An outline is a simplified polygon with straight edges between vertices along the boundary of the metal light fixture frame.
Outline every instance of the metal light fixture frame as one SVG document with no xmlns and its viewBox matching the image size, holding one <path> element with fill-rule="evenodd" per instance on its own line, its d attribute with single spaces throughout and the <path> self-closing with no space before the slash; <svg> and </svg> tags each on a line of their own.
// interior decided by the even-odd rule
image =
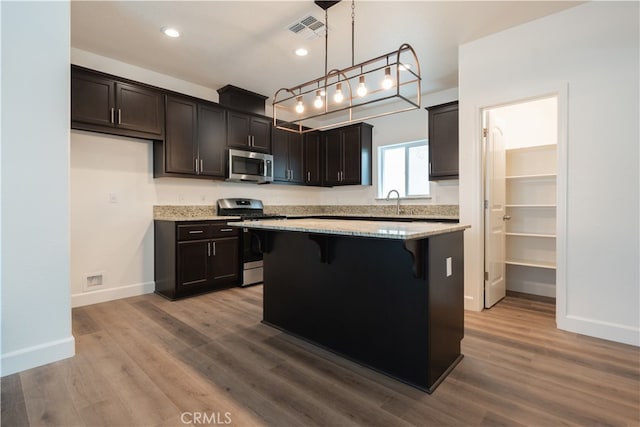
<svg viewBox="0 0 640 427">
<path fill-rule="evenodd" d="M 325 39 L 325 75 L 293 87 L 279 89 L 274 95 L 272 104 L 273 108 L 273 126 L 280 129 L 301 134 L 317 130 L 322 130 L 389 115 L 419 109 L 421 105 L 421 78 L 420 65 L 414 49 L 408 44 L 402 44 L 398 49 L 344 69 L 336 69 L 326 72 L 327 52 Z M 368 90 L 367 96 L 359 97 L 355 92 L 361 77 L 372 76 L 391 67 L 395 72 L 395 85 L 390 89 Z M 318 91 L 324 91 L 323 106 L 319 109 L 305 108 L 305 114 L 294 113 L 286 104 L 295 103 L 306 96 L 315 97 Z M 366 116 L 354 118 L 354 112 L 384 101 L 390 101 L 395 99 L 404 101 L 404 106 L 381 112 L 374 112 Z M 314 118 L 327 117 L 345 112 L 348 118 L 328 124 L 312 127 L 303 123 Z M 341 83 L 344 99 L 340 106 L 330 105 L 329 90 Z M 288 110 L 293 119 L 283 119 L 277 112 L 283 109 Z M 400 92 L 402 88 L 415 90 L 415 97 L 409 97 Z M 352 33 L 352 56 L 353 54 L 353 31 Z M 409 60 L 402 59 L 409 54 Z M 403 75 L 408 78 L 402 80 Z M 356 82 L 352 88 L 352 81 Z"/>
</svg>

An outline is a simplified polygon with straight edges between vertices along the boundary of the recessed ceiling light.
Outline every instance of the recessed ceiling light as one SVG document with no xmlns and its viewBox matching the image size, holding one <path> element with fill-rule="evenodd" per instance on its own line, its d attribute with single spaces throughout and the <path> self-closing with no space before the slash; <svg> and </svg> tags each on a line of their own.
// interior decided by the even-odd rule
<svg viewBox="0 0 640 427">
<path fill-rule="evenodd" d="M 163 27 L 161 30 L 166 36 L 174 38 L 180 37 L 180 33 L 177 29 L 170 27 Z"/>
<path fill-rule="evenodd" d="M 308 50 L 304 48 L 299 48 L 295 50 L 295 54 L 298 56 L 306 56 L 308 54 Z"/>
</svg>

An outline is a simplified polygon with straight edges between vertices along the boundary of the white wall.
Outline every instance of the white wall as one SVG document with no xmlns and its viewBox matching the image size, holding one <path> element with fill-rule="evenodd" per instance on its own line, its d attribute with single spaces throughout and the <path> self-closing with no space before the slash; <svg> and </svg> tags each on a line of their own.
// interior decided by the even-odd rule
<svg viewBox="0 0 640 427">
<path fill-rule="evenodd" d="M 568 127 L 560 129 L 559 144 L 566 142 L 566 152 L 559 154 L 566 164 L 559 164 L 559 186 L 566 180 L 567 193 L 564 202 L 564 230 L 558 230 L 558 238 L 567 242 L 566 248 L 560 248 L 557 284 L 557 323 L 560 328 L 589 335 L 636 345 L 640 345 L 639 208 L 639 57 L 638 2 L 591 2 L 461 46 L 459 52 L 460 144 L 461 158 L 460 189 L 461 222 L 470 223 L 473 228 L 465 232 L 465 294 L 467 308 L 480 309 L 482 302 L 482 214 L 480 110 L 485 107 L 556 92 L 560 94 L 559 109 Z"/>
<path fill-rule="evenodd" d="M 511 149 L 552 144 L 557 144 L 558 115 L 557 100 L 556 96 L 519 103 L 497 108 L 495 109 L 495 113 L 504 124 L 503 129 L 505 141 L 505 149 Z"/>
<path fill-rule="evenodd" d="M 2 227 L 2 376 L 74 355 L 74 339 L 71 333 L 69 282 L 69 77 L 69 2 L 2 2 L 2 157 Z"/>
<path fill-rule="evenodd" d="M 71 135 L 71 159 L 70 170 L 71 192 L 71 290 L 73 307 L 154 291 L 152 205 L 214 205 L 217 199 L 228 197 L 248 197 L 262 199 L 267 205 L 368 204 L 384 204 L 389 202 L 375 200 L 375 186 L 353 186 L 329 189 L 286 185 L 256 185 L 191 179 L 162 178 L 153 180 L 152 145 L 149 141 L 72 130 Z M 71 63 L 202 98 L 217 101 L 217 91 L 77 49 L 71 49 Z M 373 165 L 377 164 L 376 146 L 427 138 L 427 113 L 424 109 L 371 120 L 374 130 L 374 150 Z M 432 183 L 432 198 L 428 200 L 411 200 L 412 204 L 458 204 L 458 181 L 454 180 Z M 457 99 L 457 88 L 427 96 L 423 105 L 433 105 Z M 103 274 L 103 284 L 101 288 L 86 289 L 86 275 Z"/>
</svg>

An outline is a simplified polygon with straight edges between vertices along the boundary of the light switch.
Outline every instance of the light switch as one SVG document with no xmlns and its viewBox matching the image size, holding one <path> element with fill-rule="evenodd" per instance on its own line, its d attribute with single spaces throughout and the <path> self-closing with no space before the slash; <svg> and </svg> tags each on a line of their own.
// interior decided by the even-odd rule
<svg viewBox="0 0 640 427">
<path fill-rule="evenodd" d="M 452 275 L 452 259 L 451 257 L 447 257 L 446 260 L 446 277 L 448 277 Z"/>
</svg>

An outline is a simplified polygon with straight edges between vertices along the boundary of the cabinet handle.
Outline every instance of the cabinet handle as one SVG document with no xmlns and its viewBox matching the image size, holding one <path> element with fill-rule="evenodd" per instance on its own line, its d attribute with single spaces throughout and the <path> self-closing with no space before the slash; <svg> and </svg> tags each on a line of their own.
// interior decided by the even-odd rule
<svg viewBox="0 0 640 427">
<path fill-rule="evenodd" d="M 511 218 L 511 216 L 509 215 L 504 215 L 502 219 L 505 220 L 503 221 L 510 220 Z"/>
<path fill-rule="evenodd" d="M 309 183 L 310 179 L 310 171 L 308 171 L 307 174 L 307 180 Z"/>
<path fill-rule="evenodd" d="M 213 255 L 215 258 L 216 254 L 216 242 L 213 242 Z"/>
<path fill-rule="evenodd" d="M 200 159 L 200 173 L 203 173 L 203 161 L 204 160 Z"/>
<path fill-rule="evenodd" d="M 203 230 L 196 230 L 192 231 L 189 231 L 189 234 L 200 234 L 204 232 Z"/>
<path fill-rule="evenodd" d="M 294 180 L 294 172 L 293 170 L 289 171 L 291 172 L 291 178 L 289 179 Z"/>
<path fill-rule="evenodd" d="M 118 124 L 121 124 L 121 109 L 118 109 Z"/>
<path fill-rule="evenodd" d="M 208 255 L 210 258 L 211 254 L 211 242 L 209 242 L 207 243 L 208 251 Z"/>
<path fill-rule="evenodd" d="M 194 160 L 194 164 L 196 175 L 198 172 L 198 160 L 196 157 Z"/>
<path fill-rule="evenodd" d="M 116 109 L 112 108 L 110 110 L 110 123 L 114 123 L 114 114 L 115 110 Z"/>
<path fill-rule="evenodd" d="M 226 229 L 221 229 L 218 231 L 223 232 L 231 232 L 234 230 L 231 228 L 224 228 Z"/>
</svg>

